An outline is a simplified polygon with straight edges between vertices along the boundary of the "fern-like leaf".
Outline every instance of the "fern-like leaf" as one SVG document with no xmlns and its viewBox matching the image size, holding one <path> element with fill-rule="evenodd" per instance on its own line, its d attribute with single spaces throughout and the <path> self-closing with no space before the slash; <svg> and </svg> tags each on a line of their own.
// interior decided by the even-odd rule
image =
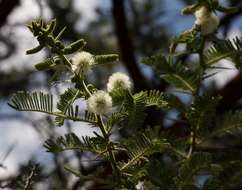
<svg viewBox="0 0 242 190">
<path fill-rule="evenodd" d="M 138 128 L 142 125 L 144 121 L 146 116 L 145 109 L 146 94 L 145 92 L 141 92 L 136 94 L 135 94 L 132 96 L 129 92 L 125 98 L 125 99 L 122 110 L 129 112 L 127 113 L 129 114 L 127 127 L 134 128 Z"/>
<path fill-rule="evenodd" d="M 27 93 L 29 92 L 20 91 L 13 95 L 10 101 L 9 106 L 19 111 L 29 111 L 46 113 L 51 114 L 53 113 L 53 96 L 49 94 L 45 94 L 41 92 Z"/>
<path fill-rule="evenodd" d="M 175 65 L 174 64 L 172 71 L 173 72 L 166 73 L 161 75 L 161 79 L 162 78 L 169 83 L 173 85 L 178 89 L 185 90 L 183 91 L 188 91 L 193 93 L 195 92 L 197 88 L 198 74 L 195 72 L 193 72 L 181 64 L 179 63 Z"/>
<path fill-rule="evenodd" d="M 66 114 L 62 114 L 61 112 L 57 112 L 53 110 L 53 96 L 49 94 L 45 94 L 41 92 L 35 92 L 31 93 L 22 91 L 19 91 L 12 96 L 8 105 L 13 108 L 19 111 L 23 111 L 38 112 L 45 113 L 51 115 L 56 116 L 56 118 L 60 118 L 60 123 L 63 119 L 67 119 L 75 121 L 88 122 L 94 124 L 95 124 L 96 120 L 94 120 L 94 116 L 92 114 L 88 114 L 86 113 L 84 117 L 80 117 L 78 114 L 78 106 L 75 107 L 75 109 L 71 106 L 66 112 Z"/>
<path fill-rule="evenodd" d="M 169 74 L 173 70 L 166 58 L 166 57 L 161 54 L 156 54 L 158 55 L 154 55 L 150 57 L 144 58 L 142 61 L 143 63 L 152 67 L 156 72 L 160 73 L 163 72 L 161 73 L 169 72 Z"/>
<path fill-rule="evenodd" d="M 193 184 L 196 176 L 200 174 L 201 174 L 202 171 L 208 171 L 210 170 L 211 158 L 210 154 L 206 153 L 194 153 L 192 157 L 184 161 L 184 162 L 179 169 L 179 173 L 176 179 L 176 182 L 178 189 L 186 189 L 185 187 L 190 184 Z"/>
<path fill-rule="evenodd" d="M 210 133 L 212 127 L 215 121 L 216 113 L 216 107 L 219 102 L 220 98 L 221 97 L 215 97 L 208 95 L 202 95 L 204 96 L 196 97 L 195 99 L 189 110 L 187 111 L 186 116 L 189 121 L 189 122 L 191 125 L 191 130 L 196 131 L 195 134 L 196 132 L 197 137 L 201 137 L 205 135 Z"/>
<path fill-rule="evenodd" d="M 115 125 L 119 124 L 123 120 L 127 119 L 128 115 L 129 116 L 127 112 L 123 111 L 123 113 L 121 110 L 120 112 L 116 112 L 111 115 L 108 119 L 106 123 L 106 127 L 108 132 L 111 131 L 112 127 Z"/>
<path fill-rule="evenodd" d="M 129 92 L 126 90 L 120 89 L 117 89 L 113 90 L 113 91 L 109 93 L 112 98 L 113 104 L 114 106 L 121 105 L 125 99 L 127 95 L 128 96 L 129 96 Z"/>
<path fill-rule="evenodd" d="M 60 96 L 60 100 L 57 105 L 57 107 L 61 112 L 64 116 L 67 112 L 73 116 L 75 115 L 76 116 L 78 109 L 78 107 L 75 108 L 75 114 L 72 105 L 77 98 L 79 97 L 80 91 L 76 89 L 73 89 L 69 88 Z M 62 126 L 64 123 L 64 117 L 57 116 L 55 120 L 55 121 L 58 126 Z"/>
<path fill-rule="evenodd" d="M 176 96 L 172 94 L 165 94 L 165 99 L 168 104 L 167 107 L 171 109 L 175 109 L 174 108 L 178 110 L 179 112 L 184 113 L 187 111 L 187 106 Z"/>
<path fill-rule="evenodd" d="M 198 75 L 197 73 L 190 70 L 186 67 L 180 63 L 178 63 L 174 64 L 172 60 L 167 60 L 163 55 L 159 54 L 144 59 L 143 62 L 144 63 L 151 66 L 155 69 L 155 71 L 161 74 L 161 78 L 162 78 L 169 83 L 179 89 L 185 90 L 186 91 L 195 92 L 195 91 L 197 87 Z"/>
<path fill-rule="evenodd" d="M 167 139 L 160 139 L 155 137 L 155 133 L 154 135 L 151 131 L 146 131 L 145 133 L 141 134 L 140 134 L 129 139 L 125 142 L 124 147 L 127 151 L 127 153 L 130 159 L 129 161 L 121 166 L 121 170 L 125 170 L 135 165 L 140 161 L 143 160 L 147 160 L 146 156 L 148 156 L 155 152 L 163 152 L 167 146 L 168 144 L 166 140 Z"/>
<path fill-rule="evenodd" d="M 241 66 L 239 62 L 239 60 L 242 54 L 242 40 L 237 37 L 235 39 L 231 40 L 221 40 L 217 41 L 209 48 L 205 54 L 205 61 L 207 65 L 211 65 L 223 59 L 230 58 L 235 63 L 237 68 L 240 68 Z"/>
<path fill-rule="evenodd" d="M 167 107 L 168 104 L 166 100 L 165 99 L 164 93 L 157 90 L 149 90 L 151 91 L 147 91 L 146 104 L 146 106 L 152 106 L 163 107 Z"/>
<path fill-rule="evenodd" d="M 165 97 L 163 93 L 157 90 L 143 91 L 140 92 L 133 95 L 130 94 L 130 92 L 122 90 L 118 90 L 111 92 L 111 94 L 112 98 L 116 104 L 122 105 L 120 110 L 119 113 L 117 113 L 113 114 L 111 118 L 108 120 L 107 124 L 110 128 L 111 127 L 116 123 L 124 119 L 128 119 L 128 126 L 131 127 L 140 127 L 143 123 L 145 119 L 146 115 L 145 111 L 146 107 L 153 106 L 161 107 L 165 107 L 167 106 L 167 102 L 165 101 Z"/>
<path fill-rule="evenodd" d="M 227 133 L 227 134 L 231 134 L 235 133 L 235 130 L 238 129 L 242 129 L 242 112 L 240 111 L 234 113 L 230 112 L 226 113 L 223 115 L 223 118 L 220 117 L 216 118 L 215 129 L 206 135 L 203 136 L 203 138 L 201 138 L 200 143 L 206 142 L 206 141 L 211 139 L 211 138 L 219 135 L 223 135 Z"/>
<path fill-rule="evenodd" d="M 82 140 L 73 133 L 69 133 L 64 136 L 61 136 L 54 140 L 52 139 L 47 140 L 44 145 L 45 148 L 50 152 L 56 153 L 61 152 L 67 150 L 73 150 L 86 151 L 90 151 L 98 154 L 102 152 L 104 146 L 104 141 L 98 137 L 82 137 Z"/>
</svg>

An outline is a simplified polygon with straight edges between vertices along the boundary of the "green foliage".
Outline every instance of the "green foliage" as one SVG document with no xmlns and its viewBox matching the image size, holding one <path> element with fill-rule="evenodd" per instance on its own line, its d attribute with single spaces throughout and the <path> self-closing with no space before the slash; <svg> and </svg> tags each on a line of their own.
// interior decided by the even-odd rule
<svg viewBox="0 0 242 190">
<path fill-rule="evenodd" d="M 157 90 L 143 91 L 140 92 L 133 95 L 126 91 L 120 90 L 115 90 L 115 91 L 111 93 L 113 99 L 116 104 L 121 105 L 120 111 L 121 113 L 125 113 L 128 117 L 128 126 L 132 128 L 139 128 L 143 123 L 145 119 L 146 113 L 146 111 L 145 113 L 147 107 L 154 106 L 158 108 L 165 107 L 167 107 L 167 103 L 165 99 L 165 95 L 161 92 Z"/>
<path fill-rule="evenodd" d="M 19 111 L 23 111 L 38 112 L 45 113 L 51 115 L 56 116 L 56 124 L 60 126 L 61 124 L 62 126 L 65 119 L 76 121 L 78 121 L 87 122 L 92 124 L 95 125 L 97 120 L 94 114 L 89 113 L 86 111 L 84 116 L 79 116 L 79 107 L 77 106 L 74 107 L 72 104 L 75 99 L 71 96 L 75 93 L 75 98 L 77 98 L 77 91 L 79 97 L 80 93 L 79 91 L 75 89 L 69 89 L 62 95 L 60 101 L 57 106 L 57 108 L 62 111 L 61 112 L 53 110 L 54 105 L 53 104 L 53 96 L 48 94 L 45 94 L 41 92 L 37 92 L 31 93 L 20 91 L 13 95 L 10 101 L 9 106 Z"/>
<path fill-rule="evenodd" d="M 114 54 L 111 54 L 107 55 L 96 55 L 94 59 L 95 60 L 95 64 L 104 64 L 111 63 L 118 60 L 118 55 Z"/>
<path fill-rule="evenodd" d="M 123 106 L 122 108 L 127 111 L 128 115 L 128 121 L 127 126 L 131 128 L 137 128 L 141 127 L 144 121 L 146 116 L 145 109 L 145 105 L 146 97 L 145 93 L 141 92 L 132 96 L 131 94 L 127 94 L 124 101 Z"/>
<path fill-rule="evenodd" d="M 222 119 L 217 118 L 217 126 L 220 126 L 220 129 L 225 131 L 228 132 L 229 132 L 229 130 L 237 129 L 238 128 L 242 127 L 242 115 L 241 111 L 236 111 L 238 112 L 228 112 L 224 114 Z"/>
<path fill-rule="evenodd" d="M 40 112 L 55 116 L 56 125 L 63 126 L 66 119 L 74 121 L 85 122 L 97 128 L 99 132 L 93 132 L 94 136 L 80 138 L 73 133 L 47 140 L 44 145 L 48 152 L 58 153 L 68 150 L 74 150 L 84 152 L 92 152 L 95 156 L 94 161 L 99 158 L 103 161 L 96 165 L 97 169 L 92 174 L 84 175 L 75 169 L 64 167 L 67 171 L 84 181 L 90 181 L 100 184 L 102 188 L 117 189 L 135 189 L 138 182 L 143 182 L 142 188 L 148 190 L 220 190 L 233 190 L 241 188 L 242 170 L 241 163 L 242 155 L 241 151 L 242 117 L 241 110 L 234 112 L 227 112 L 222 115 L 217 112 L 218 106 L 221 102 L 221 97 L 215 95 L 216 93 L 207 93 L 206 86 L 203 86 L 204 80 L 213 75 L 206 75 L 207 69 L 216 68 L 211 66 L 220 60 L 230 58 L 237 68 L 241 68 L 241 57 L 242 43 L 240 38 L 229 40 L 218 39 L 214 34 L 202 35 L 197 24 L 190 30 L 184 32 L 173 40 L 168 54 L 161 53 L 143 59 L 143 63 L 152 67 L 168 84 L 167 92 L 158 90 L 146 90 L 134 93 L 131 89 L 115 89 L 110 92 L 105 92 L 104 97 L 97 97 L 96 101 L 91 101 L 98 89 L 93 84 L 87 84 L 85 77 L 77 74 L 73 68 L 73 63 L 66 55 L 82 51 L 86 43 L 82 38 L 66 46 L 59 40 L 65 29 L 61 30 L 57 36 L 53 35 L 57 22 L 53 20 L 47 25 L 42 20 L 32 21 L 28 27 L 39 42 L 38 46 L 28 51 L 27 54 L 37 53 L 44 48 L 48 48 L 51 53 L 51 57 L 37 64 L 35 69 L 42 70 L 52 69 L 56 72 L 53 77 L 61 70 L 69 73 L 73 88 L 69 88 L 60 96 L 56 106 L 57 111 L 54 110 L 53 99 L 52 95 L 41 93 L 17 92 L 11 99 L 9 105 L 19 111 L 29 111 Z M 221 11 L 227 13 L 233 11 L 233 8 L 222 7 L 217 1 L 205 0 L 200 0 L 195 4 L 183 9 L 183 14 L 192 14 L 201 6 L 206 6 L 209 11 Z M 90 57 L 95 61 L 86 66 L 100 66 L 107 63 L 117 61 L 118 56 L 113 54 L 95 55 Z M 170 128 L 166 124 L 164 115 L 170 115 L 170 110 L 179 112 L 175 118 L 171 118 L 172 123 Z M 174 95 L 174 89 L 189 95 L 190 100 L 185 104 L 178 95 Z M 87 110 L 78 105 L 78 99 L 88 102 Z M 199 59 L 192 63 L 186 58 L 196 53 Z M 178 51 L 176 47 L 180 44 L 185 44 L 185 51 Z M 159 123 L 153 124 L 151 120 L 155 117 L 159 117 Z M 213 42 L 212 46 L 205 51 L 207 42 Z M 199 179 L 208 176 L 204 183 L 199 184 Z M 79 58 L 86 64 L 87 57 Z M 105 112 L 98 112 L 101 106 Z M 112 99 L 112 109 L 108 109 L 111 105 Z M 94 106 L 95 111 L 89 107 Z"/>
<path fill-rule="evenodd" d="M 168 103 L 165 100 L 165 98 L 164 93 L 157 90 L 152 90 L 144 92 L 147 94 L 146 97 L 146 98 L 145 102 L 146 106 L 156 106 L 160 108 L 161 107 L 166 107 Z"/>
<path fill-rule="evenodd" d="M 161 188 L 159 189 L 175 189 L 174 184 L 173 178 L 177 175 L 176 171 L 173 169 L 175 169 L 173 164 L 168 161 L 168 162 L 163 160 L 161 161 L 157 159 L 151 159 L 149 163 L 148 161 L 147 163 L 144 168 L 145 168 L 145 171 L 143 172 L 143 176 L 148 176 L 148 178 L 151 182 L 159 187 Z M 163 180 L 160 180 L 161 179 Z"/>
<path fill-rule="evenodd" d="M 90 151 L 98 154 L 102 152 L 104 143 L 102 138 L 98 137 L 82 137 L 81 139 L 74 134 L 75 133 L 69 133 L 71 134 L 67 134 L 63 137 L 64 136 L 61 136 L 54 140 L 52 139 L 47 140 L 44 145 L 45 148 L 50 152 L 59 153 L 57 152 L 62 152 L 66 150 L 73 150 L 86 151 Z"/>
<path fill-rule="evenodd" d="M 180 112 L 182 113 L 186 113 L 187 109 L 187 105 L 186 105 L 176 96 L 172 94 L 165 94 L 165 99 L 168 104 L 167 107 L 171 109 L 176 109 Z"/>
<path fill-rule="evenodd" d="M 202 190 L 208 190 L 212 189 L 215 190 L 219 190 L 221 186 L 221 183 L 215 178 L 208 178 L 210 179 L 206 180 L 203 186 Z"/>
<path fill-rule="evenodd" d="M 198 75 L 196 72 L 192 72 L 184 67 L 182 64 L 176 64 L 178 65 L 174 66 L 174 70 L 172 72 L 161 75 L 161 77 L 169 83 L 173 85 L 177 88 L 180 89 L 194 93 L 196 91 L 198 79 Z"/>
<path fill-rule="evenodd" d="M 198 36 L 199 28 L 196 26 L 194 26 L 191 30 L 183 32 L 179 36 L 174 39 L 170 46 L 170 51 L 171 53 L 175 53 L 176 49 L 178 44 L 182 43 L 187 45 L 187 51 L 182 53 L 188 54 L 194 52 L 196 52 L 200 47 L 197 45 L 202 43 L 202 38 L 199 34 Z"/>
<path fill-rule="evenodd" d="M 121 122 L 126 118 L 128 117 L 128 112 L 122 111 L 118 112 L 112 113 L 112 115 L 110 116 L 106 122 L 107 130 L 107 131 L 111 131 L 113 127 L 113 126 L 118 125 L 120 126 Z"/>
<path fill-rule="evenodd" d="M 163 73 L 167 72 L 171 72 L 172 71 L 172 67 L 167 60 L 167 59 L 164 55 L 160 54 L 156 54 L 158 55 L 154 55 L 150 57 L 144 58 L 142 61 L 143 63 L 152 67 L 155 71 L 159 72 L 163 72 Z"/>
<path fill-rule="evenodd" d="M 64 92 L 65 93 L 60 96 L 60 100 L 57 104 L 58 111 L 59 109 L 64 116 L 66 113 L 70 113 L 67 115 L 70 115 L 76 117 L 78 116 L 78 107 L 77 105 L 74 112 L 73 106 L 72 106 L 74 102 L 80 95 L 80 91 L 76 89 L 70 89 L 70 88 Z M 64 119 L 63 117 L 57 116 L 55 120 L 57 124 L 58 125 L 60 126 L 64 124 Z"/>
<path fill-rule="evenodd" d="M 206 134 L 210 134 L 211 130 L 212 127 L 215 122 L 216 114 L 216 105 L 217 107 L 219 100 L 222 98 L 218 97 L 214 97 L 210 95 L 204 95 L 204 96 L 196 98 L 190 108 L 191 109 L 186 112 L 186 116 L 189 121 L 189 122 L 191 125 L 192 130 L 196 131 L 196 134 L 198 138 L 201 136 L 205 136 Z"/>
<path fill-rule="evenodd" d="M 216 10 L 221 12 L 228 13 L 233 13 L 237 12 L 237 8 L 235 7 L 225 7 L 219 4 L 220 3 L 216 0 L 197 0 L 197 3 L 196 3 L 192 5 L 190 5 L 186 7 L 182 10 L 182 14 L 194 14 L 194 13 L 199 6 L 206 6 L 212 11 L 216 11 Z"/>
<path fill-rule="evenodd" d="M 46 113 L 50 114 L 53 113 L 53 99 L 52 95 L 41 93 L 43 92 L 37 92 L 31 93 L 20 91 L 13 95 L 11 99 L 11 103 L 9 103 L 10 106 L 15 109 L 19 111 L 33 111 Z"/>
<path fill-rule="evenodd" d="M 126 170 L 130 167 L 132 167 L 138 163 L 143 160 L 147 160 L 147 156 L 148 156 L 156 152 L 163 152 L 167 146 L 168 145 L 166 139 L 158 139 L 155 135 L 148 131 L 146 133 L 140 134 L 136 136 L 132 136 L 131 138 L 126 140 L 124 144 L 124 147 L 127 153 L 129 158 L 128 162 L 122 165 L 121 167 L 121 171 L 125 171 Z"/>
<path fill-rule="evenodd" d="M 198 76 L 199 76 L 197 72 L 192 71 L 188 68 L 182 64 L 180 63 L 175 64 L 172 59 L 166 60 L 165 56 L 160 55 L 156 55 L 149 58 L 144 59 L 143 61 L 144 63 L 152 66 L 157 72 L 161 73 L 161 78 L 162 78 L 169 83 L 175 87 L 182 90 L 187 91 L 194 93 L 196 90 L 197 85 L 198 81 Z"/>
<path fill-rule="evenodd" d="M 204 56 L 205 56 L 205 61 L 207 65 L 211 65 L 214 64 L 223 59 L 227 59 L 229 58 L 234 62 L 236 67 L 239 68 L 241 67 L 241 63 L 242 49 L 242 40 L 239 38 L 237 37 L 232 40 L 219 40 L 215 41 L 211 47 L 207 50 Z"/>
<path fill-rule="evenodd" d="M 213 127 L 213 130 L 209 129 L 211 130 L 207 132 L 206 135 L 204 133 L 202 140 L 201 138 L 201 142 L 203 142 L 210 139 L 215 136 L 223 136 L 226 134 L 232 134 L 237 132 L 235 131 L 240 131 L 242 127 L 242 116 L 241 111 L 239 111 L 234 113 L 228 112 L 224 114 L 222 120 L 220 117 L 215 119 L 217 120 L 215 122 L 215 127 Z"/>
<path fill-rule="evenodd" d="M 70 54 L 74 53 L 79 50 L 83 48 L 86 44 L 86 43 L 83 39 L 79 39 L 81 40 L 76 40 L 78 41 L 74 42 L 68 46 L 64 48 L 63 52 L 66 56 L 66 54 Z"/>
<path fill-rule="evenodd" d="M 195 179 L 196 175 L 199 175 L 202 171 L 206 171 L 210 170 L 211 165 L 210 167 L 211 160 L 210 155 L 205 153 L 194 153 L 191 158 L 190 158 L 182 163 L 180 168 L 179 169 L 178 173 L 179 173 L 176 180 L 177 185 L 179 188 L 180 189 L 186 189 L 188 184 L 191 187 L 192 184 L 195 184 Z"/>
<path fill-rule="evenodd" d="M 42 70 L 46 70 L 51 68 L 52 67 L 56 65 L 52 60 L 52 59 L 49 58 L 35 65 L 35 68 L 40 71 Z"/>
</svg>

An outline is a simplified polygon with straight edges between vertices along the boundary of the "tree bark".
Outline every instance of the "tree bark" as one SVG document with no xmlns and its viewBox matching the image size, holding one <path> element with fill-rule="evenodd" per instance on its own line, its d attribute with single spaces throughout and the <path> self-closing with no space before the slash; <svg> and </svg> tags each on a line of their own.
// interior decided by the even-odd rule
<svg viewBox="0 0 242 190">
<path fill-rule="evenodd" d="M 20 0 L 4 0 L 0 1 L 0 27 L 1 27 L 6 23 L 8 15 L 11 13 L 14 8 L 20 4 Z"/>
<path fill-rule="evenodd" d="M 134 86 L 137 91 L 147 89 L 148 87 L 147 82 L 140 69 L 136 60 L 134 48 L 131 37 L 130 38 L 129 33 L 127 25 L 127 19 L 125 13 L 124 2 L 126 1 L 122 0 L 112 0 L 112 12 L 114 20 L 115 31 L 117 36 L 119 48 L 120 48 L 121 58 L 124 64 L 127 69 L 130 76 L 133 80 L 134 84 Z"/>
</svg>

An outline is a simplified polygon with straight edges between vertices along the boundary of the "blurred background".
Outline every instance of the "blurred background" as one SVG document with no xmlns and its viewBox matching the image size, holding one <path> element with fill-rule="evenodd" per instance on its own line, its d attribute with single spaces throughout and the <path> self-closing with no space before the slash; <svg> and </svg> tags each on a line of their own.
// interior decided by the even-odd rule
<svg viewBox="0 0 242 190">
<path fill-rule="evenodd" d="M 7 105 L 10 95 L 19 90 L 42 91 L 51 92 L 57 97 L 69 83 L 64 77 L 62 84 L 50 82 L 51 72 L 36 72 L 34 65 L 48 56 L 48 52 L 43 51 L 34 55 L 25 55 L 25 51 L 35 46 L 37 42 L 25 25 L 32 20 L 40 17 L 47 21 L 53 18 L 57 18 L 57 30 L 59 31 L 66 25 L 67 27 L 62 39 L 67 43 L 83 37 L 88 43 L 85 50 L 95 54 L 101 54 L 116 53 L 120 55 L 120 61 L 115 64 L 96 68 L 88 75 L 88 79 L 102 90 L 105 86 L 109 75 L 117 70 L 127 73 L 133 81 L 135 90 L 149 89 L 153 88 L 163 90 L 169 90 L 167 84 L 160 80 L 157 74 L 150 68 L 141 63 L 141 58 L 160 52 L 168 53 L 169 41 L 181 32 L 191 28 L 195 19 L 191 16 L 181 16 L 180 11 L 183 7 L 194 2 L 194 0 L 0 0 L 0 185 L 0 189 L 11 185 L 3 181 L 12 178 L 24 173 L 28 165 L 32 163 L 39 163 L 42 173 L 34 189 L 78 189 L 77 180 L 71 176 L 67 175 L 60 166 L 67 163 L 77 167 L 85 173 L 88 165 L 85 161 L 93 155 L 74 152 L 55 155 L 46 152 L 42 145 L 47 138 L 54 137 L 72 131 L 76 132 L 79 136 L 92 134 L 93 129 L 81 123 L 67 122 L 60 128 L 55 127 L 51 118 L 43 114 L 29 113 L 18 113 Z M 226 94 L 229 100 L 228 106 L 239 100 L 241 96 L 231 98 L 234 91 L 240 89 L 242 82 L 241 73 L 232 66 L 229 61 L 221 61 L 220 65 L 230 68 L 216 75 L 207 81 L 206 88 Z M 219 1 L 225 5 L 232 5 L 238 7 L 239 11 L 231 15 L 218 14 L 221 19 L 218 36 L 228 38 L 242 35 L 242 2 L 238 0 Z M 186 97 L 178 96 L 186 102 Z M 18 189 L 14 185 L 12 184 L 12 189 Z"/>
</svg>

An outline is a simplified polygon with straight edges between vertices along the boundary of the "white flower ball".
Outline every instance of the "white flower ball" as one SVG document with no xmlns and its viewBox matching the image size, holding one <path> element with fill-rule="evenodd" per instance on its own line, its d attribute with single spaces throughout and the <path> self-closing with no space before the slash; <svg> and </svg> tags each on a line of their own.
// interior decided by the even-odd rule
<svg viewBox="0 0 242 190">
<path fill-rule="evenodd" d="M 96 92 L 88 98 L 87 103 L 87 107 L 89 111 L 96 114 L 101 115 L 105 114 L 111 111 L 112 107 L 112 100 L 111 96 L 107 93 L 103 91 L 98 91 Z"/>
<path fill-rule="evenodd" d="M 137 185 L 136 184 L 136 189 L 139 190 L 155 190 L 159 189 L 150 182 L 150 181 L 145 180 L 143 181 L 139 181 Z"/>
<path fill-rule="evenodd" d="M 90 65 L 94 64 L 94 56 L 88 52 L 82 51 L 83 52 L 79 52 L 74 55 L 72 59 L 72 69 L 77 75 L 84 76 L 87 72 L 90 66 Z"/>
<path fill-rule="evenodd" d="M 219 20 L 218 16 L 217 16 L 206 8 L 207 7 L 201 6 L 195 13 L 195 15 L 196 19 L 195 24 L 200 26 L 201 28 L 201 32 L 203 35 L 207 35 L 213 33 L 217 29 L 219 24 Z"/>
<path fill-rule="evenodd" d="M 114 90 L 115 89 L 120 88 L 129 90 L 131 87 L 131 83 L 129 77 L 125 74 L 118 72 L 113 74 L 109 77 L 109 78 L 108 82 L 107 87 L 108 92 L 110 92 Z"/>
</svg>

